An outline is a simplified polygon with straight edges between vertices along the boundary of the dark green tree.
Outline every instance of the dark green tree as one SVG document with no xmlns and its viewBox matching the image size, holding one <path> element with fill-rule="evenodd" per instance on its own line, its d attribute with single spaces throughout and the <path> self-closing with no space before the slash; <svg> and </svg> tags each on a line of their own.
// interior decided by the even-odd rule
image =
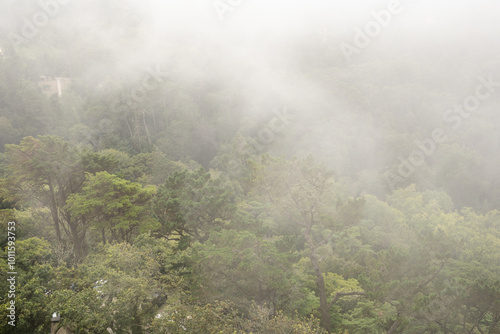
<svg viewBox="0 0 500 334">
<path fill-rule="evenodd" d="M 64 244 L 63 235 L 67 236 L 73 247 L 73 254 L 76 261 L 80 261 L 86 253 L 85 238 L 89 225 L 88 221 L 74 216 L 67 209 L 67 201 L 70 195 L 79 192 L 82 188 L 86 172 L 91 173 L 112 169 L 116 163 L 113 158 L 86 151 L 79 151 L 61 138 L 52 136 L 43 136 L 38 139 L 31 137 L 25 137 L 19 145 L 7 145 L 6 156 L 9 173 L 7 177 L 1 180 L 1 197 L 13 200 L 19 200 L 28 205 L 39 205 L 48 207 L 51 213 L 57 240 Z"/>
<path fill-rule="evenodd" d="M 233 192 L 231 188 L 222 176 L 215 177 L 201 168 L 197 170 L 177 172 L 168 177 L 165 183 L 159 187 L 152 206 L 154 216 L 162 226 L 156 232 L 160 236 L 175 240 L 184 240 L 193 239 L 203 243 L 209 238 L 211 230 L 223 227 L 230 224 L 235 212 L 235 202 Z"/>
<path fill-rule="evenodd" d="M 101 231 L 102 235 L 102 241 L 105 245 L 107 239 L 106 234 L 106 230 L 111 233 L 110 241 L 125 241 L 130 242 L 134 232 L 143 232 L 153 229 L 154 220 L 149 217 L 149 201 L 153 196 L 156 189 L 152 186 L 144 188 L 139 184 L 131 182 L 120 178 L 107 172 L 98 172 L 94 175 L 90 173 L 86 175 L 86 179 L 80 192 L 72 194 L 68 197 L 65 209 L 77 219 L 84 221 L 86 225 L 92 226 Z"/>
</svg>

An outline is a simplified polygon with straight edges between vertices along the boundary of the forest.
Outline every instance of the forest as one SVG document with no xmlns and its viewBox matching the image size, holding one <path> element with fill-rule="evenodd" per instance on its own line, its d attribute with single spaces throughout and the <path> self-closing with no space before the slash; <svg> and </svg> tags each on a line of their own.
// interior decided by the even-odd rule
<svg viewBox="0 0 500 334">
<path fill-rule="evenodd" d="M 300 334 L 313 333 L 358 334 L 499 334 L 500 330 L 500 30 L 497 15 L 500 5 L 492 2 L 409 0 L 309 1 L 221 0 L 198 2 L 167 0 L 2 0 L 0 10 L 0 333 L 133 334 L 193 333 Z"/>
</svg>

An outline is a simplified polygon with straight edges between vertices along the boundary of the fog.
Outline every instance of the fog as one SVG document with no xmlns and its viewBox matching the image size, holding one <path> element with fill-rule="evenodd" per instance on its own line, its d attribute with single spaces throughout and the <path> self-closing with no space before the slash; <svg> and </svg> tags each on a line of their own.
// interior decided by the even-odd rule
<svg viewBox="0 0 500 334">
<path fill-rule="evenodd" d="M 500 78 L 498 39 L 500 32 L 497 15 L 500 4 L 494 1 L 353 1 L 163 1 L 27 1 L 3 0 L 1 13 L 2 49 L 7 57 L 25 57 L 34 66 L 30 74 L 72 78 L 73 89 L 108 102 L 109 114 L 131 101 L 143 103 L 162 99 L 167 105 L 181 89 L 186 95 L 180 104 L 191 103 L 202 116 L 209 109 L 233 120 L 220 129 L 217 125 L 205 127 L 194 116 L 186 121 L 197 123 L 194 133 L 214 144 L 205 157 L 190 156 L 206 165 L 219 151 L 218 145 L 230 142 L 236 133 L 254 137 L 278 110 L 287 109 L 295 120 L 262 150 L 274 154 L 292 156 L 314 155 L 330 164 L 340 178 L 347 177 L 358 191 L 367 191 L 381 195 L 387 192 L 387 181 L 382 176 L 372 185 L 363 184 L 364 173 L 396 171 L 401 160 L 407 159 L 416 145 L 412 142 L 432 136 L 432 130 L 443 125 L 443 113 L 473 93 L 479 77 Z M 496 170 L 496 159 L 499 118 L 494 111 L 498 106 L 498 92 L 493 92 L 492 97 L 482 102 L 480 110 L 455 131 L 447 144 L 457 143 L 491 156 L 484 156 L 484 169 Z M 226 102 L 206 109 L 202 102 L 186 102 L 185 97 L 192 94 L 219 95 L 230 94 Z M 423 180 L 417 169 L 411 177 L 403 176 L 404 182 L 389 182 L 390 189 L 416 182 L 427 188 L 436 181 Z M 491 127 L 488 137 L 475 144 L 467 135 L 473 129 L 481 128 L 481 121 Z M 160 85 L 139 98 L 135 94 L 151 72 Z M 51 18 L 45 22 L 41 13 Z M 178 116 L 167 116 L 170 122 Z M 487 177 L 482 182 L 494 182 Z"/>
<path fill-rule="evenodd" d="M 0 265 L 9 284 L 0 284 L 0 332 L 47 333 L 64 327 L 64 333 L 320 333 L 500 333 L 500 1 L 391 0 L 0 0 Z"/>
</svg>

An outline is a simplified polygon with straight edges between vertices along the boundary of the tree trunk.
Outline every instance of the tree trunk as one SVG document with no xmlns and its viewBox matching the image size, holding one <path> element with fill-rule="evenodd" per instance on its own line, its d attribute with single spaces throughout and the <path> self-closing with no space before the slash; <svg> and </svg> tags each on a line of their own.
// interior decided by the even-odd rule
<svg viewBox="0 0 500 334">
<path fill-rule="evenodd" d="M 397 319 L 396 319 L 388 331 L 387 334 L 391 334 L 395 333 L 400 324 L 399 320 Z"/>
<path fill-rule="evenodd" d="M 303 234 L 308 242 L 311 252 L 310 258 L 316 275 L 316 284 L 318 289 L 318 293 L 320 300 L 320 309 L 321 317 L 320 324 L 327 332 L 331 333 L 331 318 L 330 311 L 327 299 L 327 294 L 326 287 L 323 274 L 320 269 L 319 262 L 316 253 L 316 246 L 313 241 L 309 233 Z"/>
<path fill-rule="evenodd" d="M 134 305 L 133 310 L 132 322 L 131 329 L 131 333 L 134 334 L 141 334 L 143 333 L 141 321 L 141 317 L 139 313 L 138 306 L 136 305 Z"/>
<path fill-rule="evenodd" d="M 52 217 L 54 221 L 57 239 L 60 243 L 61 241 L 60 222 L 58 212 L 58 210 L 55 199 L 55 194 L 51 179 L 49 177 L 49 186 L 50 196 L 49 194 L 50 200 L 50 209 Z"/>
<path fill-rule="evenodd" d="M 133 139 L 133 133 L 129 122 L 126 116 L 125 115 L 125 120 L 129 130 L 130 135 L 130 139 Z"/>
<path fill-rule="evenodd" d="M 140 137 L 139 126 L 138 113 L 134 113 L 135 127 L 137 137 L 139 148 L 139 152 L 142 152 L 141 138 Z"/>
<path fill-rule="evenodd" d="M 156 118 L 155 114 L 154 109 L 151 109 L 152 114 L 153 118 L 153 126 L 154 134 L 158 133 L 157 132 Z"/>
<path fill-rule="evenodd" d="M 148 141 L 148 145 L 151 146 L 151 140 L 149 130 L 147 126 L 146 120 L 145 117 L 145 112 L 143 111 L 142 113 L 143 123 L 147 137 Z"/>
<path fill-rule="evenodd" d="M 73 249 L 75 258 L 77 263 L 79 263 L 84 257 L 84 247 L 83 245 L 85 237 L 85 231 L 82 231 L 82 236 L 78 231 L 78 224 L 76 223 L 69 223 L 68 221 L 68 225 L 70 225 L 70 228 L 73 241 Z"/>
<path fill-rule="evenodd" d="M 82 246 L 80 242 L 80 239 L 76 230 L 71 227 L 71 229 L 73 237 L 73 250 L 75 258 L 77 263 L 79 263 L 82 258 Z"/>
</svg>

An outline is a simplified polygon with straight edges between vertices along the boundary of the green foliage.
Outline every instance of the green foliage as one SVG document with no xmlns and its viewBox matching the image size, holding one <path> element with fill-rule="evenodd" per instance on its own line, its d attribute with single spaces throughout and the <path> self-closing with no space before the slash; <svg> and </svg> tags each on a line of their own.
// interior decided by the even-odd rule
<svg viewBox="0 0 500 334">
<path fill-rule="evenodd" d="M 395 191 L 384 203 L 373 196 L 357 199 L 350 198 L 339 183 L 334 183 L 329 171 L 311 159 L 289 161 L 264 155 L 248 162 L 246 192 L 238 192 L 235 183 L 224 178 L 215 170 L 174 171 L 158 189 L 130 181 L 100 169 L 111 169 L 126 173 L 130 157 L 119 152 L 95 153 L 74 150 L 66 143 L 56 138 L 26 139 L 20 146 L 10 146 L 6 154 L 11 170 L 4 182 L 8 186 L 5 193 L 21 195 L 28 208 L 3 210 L 4 220 L 16 220 L 19 231 L 17 266 L 21 276 L 17 300 L 20 328 L 30 328 L 35 334 L 48 328 L 50 314 L 55 311 L 61 313 L 61 326 L 76 333 L 106 333 L 108 328 L 116 332 L 143 332 L 302 333 L 321 332 L 317 320 L 307 318 L 312 315 L 322 320 L 321 325 L 339 333 L 382 333 L 390 331 L 424 331 L 465 333 L 476 330 L 494 332 L 498 329 L 499 303 L 498 212 L 481 215 L 470 209 L 452 212 L 449 196 L 437 191 L 420 192 L 413 186 Z M 60 223 L 80 230 L 76 235 L 93 245 L 91 252 L 76 268 L 61 267 L 67 257 L 55 234 L 46 230 L 54 212 L 61 214 Z M 58 154 L 63 162 L 53 163 L 39 154 Z M 150 171 L 147 163 L 136 170 L 145 170 L 145 174 L 128 174 L 144 180 Z M 51 243 L 28 236 L 44 235 Z M 20 163 L 22 168 L 14 171 L 12 162 Z M 96 243 L 98 231 L 105 243 Z M 21 189 L 31 189 L 31 198 L 24 193 Z M 93 235 L 81 233 L 92 227 Z M 50 196 L 50 185 L 54 190 L 53 202 Z M 149 158 L 147 153 L 136 158 Z"/>
<path fill-rule="evenodd" d="M 297 299 L 301 298 L 300 294 L 296 289 L 296 281 L 291 271 L 290 256 L 285 253 L 280 252 L 277 248 L 281 238 L 261 238 L 248 231 L 224 230 L 220 232 L 213 232 L 206 243 L 194 245 L 194 249 L 197 255 L 195 260 L 200 272 L 198 285 L 203 286 L 197 294 L 201 296 L 209 296 L 209 300 L 214 298 L 219 299 L 230 300 L 241 309 L 248 309 L 254 301 L 260 305 L 267 303 L 275 310 L 289 310 L 289 306 Z"/>
<path fill-rule="evenodd" d="M 264 307 L 260 307 L 253 305 L 250 310 L 250 315 L 248 319 L 241 318 L 233 304 L 222 301 L 217 301 L 202 306 L 180 307 L 173 309 L 166 309 L 164 313 L 158 314 L 153 323 L 151 334 L 162 333 L 183 333 L 187 332 L 198 333 L 225 333 L 229 334 L 240 333 L 267 334 L 265 333 L 288 334 L 303 334 L 316 333 L 321 334 L 326 333 L 319 325 L 317 319 L 312 318 L 306 319 L 302 319 L 297 316 L 291 317 L 286 316 L 281 312 L 271 316 L 269 308 Z"/>
<path fill-rule="evenodd" d="M 99 293 L 94 288 L 86 288 L 77 292 L 70 289 L 56 291 L 51 297 L 51 310 L 60 314 L 61 319 L 60 326 L 74 334 L 106 333 L 108 328 L 112 322 L 111 315 L 102 308 L 103 301 Z"/>
<path fill-rule="evenodd" d="M 172 249 L 165 241 L 153 239 L 144 235 L 137 240 L 136 245 L 124 244 L 107 245 L 97 254 L 88 257 L 80 268 L 83 280 L 76 280 L 76 291 L 67 287 L 54 293 L 51 304 L 51 308 L 59 311 L 63 320 L 62 325 L 70 330 L 85 333 L 100 333 L 109 328 L 116 332 L 123 332 L 142 333 L 145 326 L 149 326 L 155 313 L 167 300 L 171 292 L 182 283 L 173 268 L 172 255 Z M 85 305 L 85 312 L 82 312 L 81 305 Z"/>
<path fill-rule="evenodd" d="M 386 333 L 388 329 L 394 321 L 396 317 L 396 313 L 394 307 L 386 303 L 378 307 L 373 301 L 359 301 L 354 309 L 342 315 L 341 328 L 345 329 L 348 333 L 372 334 L 379 334 Z"/>
<path fill-rule="evenodd" d="M 222 333 L 231 334 L 235 333 L 238 327 L 239 317 L 237 312 L 233 305 L 229 303 L 220 301 L 214 303 L 201 306 L 192 305 L 194 306 L 181 305 L 174 307 L 168 307 L 164 309 L 162 313 L 158 313 L 152 324 L 151 331 L 152 334 L 168 333 L 177 334 L 189 332 L 196 333 Z"/>
<path fill-rule="evenodd" d="M 124 241 L 131 241 L 134 232 L 140 228 L 139 232 L 144 232 L 152 229 L 154 225 L 154 221 L 148 217 L 148 201 L 153 197 L 155 190 L 154 186 L 143 188 L 140 184 L 131 182 L 120 178 L 107 172 L 99 172 L 94 175 L 90 174 L 86 174 L 86 179 L 80 192 L 75 194 L 71 194 L 67 199 L 66 210 L 76 217 L 82 220 L 96 228 L 103 231 L 103 242 L 106 243 L 105 230 L 111 230 L 111 241 L 119 240 Z"/>
<path fill-rule="evenodd" d="M 90 222 L 82 217 L 74 218 L 68 210 L 67 202 L 71 196 L 81 191 L 85 178 L 85 173 L 95 173 L 109 168 L 113 168 L 116 163 L 112 157 L 84 151 L 79 151 L 68 142 L 58 137 L 52 136 L 42 136 L 38 139 L 28 137 L 24 138 L 20 145 L 6 145 L 7 166 L 10 172 L 7 178 L 0 180 L 2 186 L 1 197 L 14 200 L 19 200 L 26 204 L 40 204 L 49 208 L 54 226 L 57 241 L 64 245 L 68 238 L 73 247 L 72 260 L 77 262 L 82 260 L 86 252 L 86 234 Z"/>
<path fill-rule="evenodd" d="M 163 184 L 167 176 L 175 171 L 181 171 L 187 168 L 187 165 L 180 162 L 169 161 L 164 154 L 158 151 L 154 151 L 149 153 L 142 153 L 131 156 L 125 152 L 114 149 L 107 149 L 99 152 L 102 154 L 112 157 L 117 160 L 117 165 L 113 170 L 113 174 L 130 181 L 140 183 L 144 185 L 152 184 L 157 185 Z"/>
<path fill-rule="evenodd" d="M 49 200 L 55 201 L 56 205 L 65 200 L 65 196 L 61 194 L 64 191 L 71 192 L 81 182 L 80 167 L 79 169 L 77 152 L 68 143 L 59 138 L 51 136 L 44 136 L 37 139 L 30 137 L 26 137 L 22 140 L 20 145 L 7 145 L 6 148 L 7 165 L 10 172 L 8 178 L 3 181 L 7 192 L 8 198 L 21 198 L 27 201 L 31 199 L 30 196 L 34 196 L 37 200 L 44 201 L 45 205 L 49 206 Z M 59 186 L 60 194 L 54 189 Z M 51 189 L 56 193 L 51 195 Z"/>
<path fill-rule="evenodd" d="M 0 315 L 6 320 L 8 312 L 7 308 L 11 300 L 15 300 L 16 329 L 25 333 L 41 333 L 49 331 L 48 317 L 51 316 L 47 310 L 47 306 L 50 300 L 47 294 L 49 287 L 49 283 L 54 276 L 53 270 L 51 264 L 51 252 L 49 243 L 43 239 L 35 238 L 24 239 L 15 242 L 15 268 L 17 273 L 15 277 L 16 282 L 15 287 L 15 292 L 10 289 L 10 284 L 4 284 L 0 285 L 0 293 L 4 296 L 0 308 Z M 11 276 L 6 274 L 10 271 L 7 262 L 8 247 L 1 251 L 0 263 L 0 267 L 4 275 L 5 280 Z M 10 325 L 5 321 L 0 324 L 0 331 L 7 333 L 11 330 Z M 13 294 L 12 298 L 6 297 Z"/>
<path fill-rule="evenodd" d="M 280 80 L 273 80 L 271 71 L 252 73 L 210 52 L 191 57 L 184 54 L 213 44 L 202 35 L 185 35 L 154 46 L 170 54 L 150 55 L 144 45 L 145 26 L 138 2 L 86 0 L 60 6 L 61 13 L 25 45 L 13 50 L 6 38 L 0 38 L 0 227 L 0 266 L 5 284 L 8 221 L 16 221 L 16 264 L 18 283 L 16 287 L 17 333 L 49 333 L 51 312 L 61 313 L 61 326 L 73 333 L 222 333 L 325 333 L 325 328 L 337 333 L 500 333 L 500 178 L 498 97 L 493 95 L 470 117 L 462 110 L 459 129 L 443 118 L 457 101 L 464 101 L 478 82 L 464 79 L 478 64 L 490 70 L 499 64 L 495 51 L 475 57 L 469 44 L 467 53 L 452 43 L 426 54 L 410 46 L 378 62 L 361 56 L 347 67 L 339 55 L 335 34 L 303 36 L 285 43 L 295 54 Z M 387 171 L 397 174 L 402 160 L 423 150 L 420 144 L 440 126 L 448 139 L 428 151 L 413 172 L 388 186 Z M 46 96 L 40 77 L 71 77 L 71 86 L 60 95 Z M 6 319 L 8 286 L 0 284 L 0 318 Z M 37 5 L 21 1 L 15 12 L 31 19 Z M 262 94 L 254 78 L 280 84 Z M 275 105 L 283 103 L 294 109 L 290 118 L 276 112 Z M 296 89 L 282 79 L 290 75 L 305 84 Z M 87 24 L 81 24 L 80 13 L 99 13 Z M 17 21 L 7 8 L 0 13 L 8 24 Z M 129 58 L 138 66 L 121 71 Z M 120 52 L 112 52 L 110 41 L 120 44 Z M 10 330 L 4 320 L 0 325 L 1 334 Z M 144 57 L 123 57 L 138 50 Z M 486 94 L 497 85 L 474 91 Z M 460 59 L 447 56 L 451 50 L 460 55 Z M 389 50 L 381 39 L 379 49 Z"/>
<path fill-rule="evenodd" d="M 187 170 L 176 172 L 167 178 L 164 184 L 159 187 L 152 206 L 154 216 L 161 225 L 157 232 L 160 236 L 181 240 L 192 238 L 201 242 L 208 240 L 211 230 L 229 225 L 234 215 L 235 207 L 234 196 L 222 177 L 214 178 L 201 168 L 192 172 Z"/>
<path fill-rule="evenodd" d="M 270 333 L 285 334 L 287 333 L 298 334 L 314 333 L 323 334 L 327 332 L 319 325 L 319 320 L 313 317 L 302 319 L 296 314 L 292 317 L 284 315 L 283 312 L 279 311 L 271 317 L 270 310 L 264 306 L 265 307 L 259 307 L 254 305 L 250 310 L 250 315 L 249 319 L 243 322 L 244 333 Z"/>
</svg>

